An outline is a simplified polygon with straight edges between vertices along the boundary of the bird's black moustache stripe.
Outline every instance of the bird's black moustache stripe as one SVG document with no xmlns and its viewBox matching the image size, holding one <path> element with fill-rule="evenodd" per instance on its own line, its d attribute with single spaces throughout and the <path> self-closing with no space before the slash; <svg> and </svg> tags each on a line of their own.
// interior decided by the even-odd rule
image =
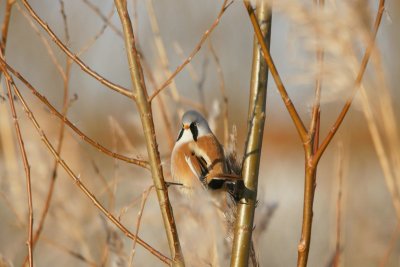
<svg viewBox="0 0 400 267">
<path fill-rule="evenodd" d="M 191 123 L 190 126 L 190 130 L 192 134 L 194 141 L 197 142 L 198 134 L 198 129 L 196 124 L 195 123 Z"/>
<path fill-rule="evenodd" d="M 180 140 L 183 135 L 184 131 L 183 127 L 180 131 L 180 132 L 176 141 Z"/>
</svg>

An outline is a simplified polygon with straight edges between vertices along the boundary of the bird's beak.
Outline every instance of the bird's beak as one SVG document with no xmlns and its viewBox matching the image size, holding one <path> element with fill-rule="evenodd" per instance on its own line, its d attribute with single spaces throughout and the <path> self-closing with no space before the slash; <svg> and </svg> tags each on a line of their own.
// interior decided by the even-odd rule
<svg viewBox="0 0 400 267">
<path fill-rule="evenodd" d="M 183 130 L 184 128 L 186 130 L 190 128 L 190 125 L 186 124 L 183 124 L 182 128 L 183 126 Z"/>
</svg>

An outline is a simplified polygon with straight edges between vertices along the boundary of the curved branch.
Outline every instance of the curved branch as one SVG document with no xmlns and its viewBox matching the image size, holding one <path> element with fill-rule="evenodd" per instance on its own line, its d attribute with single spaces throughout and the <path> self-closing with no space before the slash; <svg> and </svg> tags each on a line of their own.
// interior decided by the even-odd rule
<svg viewBox="0 0 400 267">
<path fill-rule="evenodd" d="M 10 72 L 26 85 L 31 92 L 42 102 L 50 109 L 51 113 L 55 115 L 60 119 L 64 121 L 66 125 L 67 125 L 77 134 L 85 141 L 105 154 L 111 157 L 133 164 L 137 165 L 144 168 L 149 169 L 149 164 L 147 161 L 130 158 L 120 154 L 111 151 L 92 139 L 86 135 L 70 121 L 64 116 L 48 101 L 46 97 L 40 94 L 23 76 L 6 63 L 4 60 L 0 59 L 0 60 Z"/>
<path fill-rule="evenodd" d="M 110 81 L 99 74 L 86 65 L 79 57 L 69 50 L 66 46 L 57 36 L 51 29 L 46 22 L 41 19 L 35 12 L 29 4 L 27 0 L 22 0 L 23 4 L 31 16 L 47 33 L 52 39 L 57 46 L 69 57 L 76 63 L 80 66 L 82 70 L 97 80 L 101 83 L 113 90 L 121 94 L 134 99 L 133 93 L 129 90 L 125 88 Z"/>
</svg>

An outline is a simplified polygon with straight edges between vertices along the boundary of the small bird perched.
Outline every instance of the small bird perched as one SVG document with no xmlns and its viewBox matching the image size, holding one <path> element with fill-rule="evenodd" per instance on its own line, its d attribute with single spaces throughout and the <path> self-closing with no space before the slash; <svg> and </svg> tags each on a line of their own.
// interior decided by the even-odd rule
<svg viewBox="0 0 400 267">
<path fill-rule="evenodd" d="M 225 160 L 223 148 L 211 130 L 207 122 L 201 114 L 196 111 L 190 110 L 185 113 L 182 118 L 182 127 L 180 131 L 171 155 L 171 173 L 174 181 L 182 184 L 184 193 L 189 194 L 196 190 L 204 188 L 216 190 L 222 188 L 226 180 L 238 180 L 227 173 L 227 168 Z"/>
</svg>

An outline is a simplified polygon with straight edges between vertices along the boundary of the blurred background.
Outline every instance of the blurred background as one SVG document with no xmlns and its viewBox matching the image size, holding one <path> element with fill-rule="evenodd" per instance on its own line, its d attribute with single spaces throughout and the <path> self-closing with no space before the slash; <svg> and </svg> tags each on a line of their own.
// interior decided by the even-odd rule
<svg viewBox="0 0 400 267">
<path fill-rule="evenodd" d="M 400 1 L 387 1 L 375 48 L 361 88 L 343 124 L 322 158 L 318 167 L 311 249 L 308 266 L 331 266 L 337 240 L 337 209 L 338 191 L 342 192 L 340 206 L 340 266 L 400 266 L 400 248 L 398 224 L 392 198 L 387 186 L 392 180 L 396 193 L 400 188 L 399 136 L 396 128 L 399 121 L 399 93 L 396 88 L 399 81 L 400 61 Z M 321 139 L 327 134 L 353 88 L 363 53 L 368 43 L 379 1 L 351 0 L 328 0 L 323 9 L 318 10 L 312 1 L 298 0 L 273 1 L 271 54 L 290 96 L 306 125 L 310 120 L 316 77 L 322 76 Z M 242 155 L 247 128 L 247 114 L 253 43 L 253 30 L 242 1 L 236 0 L 225 11 L 218 25 L 196 55 L 168 88 L 152 103 L 159 147 L 167 181 L 169 177 L 169 157 L 175 136 L 180 128 L 180 111 L 197 108 L 208 117 L 218 138 L 223 141 L 223 96 L 221 92 L 221 76 L 228 100 L 229 130 L 232 135 L 237 130 L 237 153 Z M 302 219 L 304 173 L 304 154 L 300 140 L 271 77 L 268 84 L 267 109 L 260 174 L 254 237 L 260 266 L 295 266 Z M 128 266 L 133 242 L 113 228 L 61 168 L 59 168 L 49 212 L 34 255 L 36 266 Z M 211 27 L 224 1 L 204 0 L 171 0 L 167 1 L 127 0 L 145 70 L 146 84 L 150 93 L 163 83 L 197 45 L 205 31 Z M 62 41 L 91 68 L 108 79 L 127 88 L 132 88 L 119 19 L 112 1 L 96 0 L 53 1 L 29 1 L 32 7 Z M 68 80 L 68 119 L 85 134 L 111 150 L 132 157 L 146 159 L 147 155 L 140 120 L 134 103 L 130 99 L 110 90 L 82 71 L 80 67 L 72 63 Z M 61 156 L 103 204 L 134 233 L 143 193 L 152 183 L 150 173 L 140 167 L 109 157 L 88 144 L 66 126 Z M 0 108 L 0 256 L 12 266 L 21 266 L 26 255 L 27 219 L 26 183 L 8 104 L 5 82 L 2 78 Z M 54 62 L 58 61 L 65 74 L 66 56 L 30 16 L 21 1 L 17 0 L 12 8 L 5 60 L 23 76 L 61 112 L 63 108 L 65 82 Z M 207 258 L 209 254 L 202 244 L 217 243 L 220 266 L 229 266 L 229 249 L 221 245 L 223 238 L 215 215 L 198 203 L 187 203 L 171 188 L 171 199 L 184 252 L 188 266 L 213 266 Z M 54 169 L 54 160 L 23 111 L 20 103 L 15 101 L 32 174 L 34 216 L 35 230 L 45 202 Z M 139 236 L 167 256 L 169 251 L 154 189 L 149 195 L 143 214 Z M 59 142 L 60 121 L 16 78 L 16 83 L 47 136 L 56 148 Z M 162 266 L 161 262 L 137 244 L 132 266 Z M 323 67 L 317 64 L 315 57 L 316 47 L 323 47 L 325 54 Z M 4 20 L 7 0 L 0 0 L 0 22 Z M 161 49 L 155 38 L 162 41 L 166 56 L 160 56 Z M 379 140 L 382 144 L 383 154 L 378 155 Z M 381 171 L 385 161 L 388 165 L 387 172 Z M 371 138 L 371 128 L 379 132 Z M 60 11 L 63 4 L 66 20 Z M 195 216 L 189 210 L 200 210 Z M 65 33 L 65 20 L 69 37 Z"/>
</svg>

